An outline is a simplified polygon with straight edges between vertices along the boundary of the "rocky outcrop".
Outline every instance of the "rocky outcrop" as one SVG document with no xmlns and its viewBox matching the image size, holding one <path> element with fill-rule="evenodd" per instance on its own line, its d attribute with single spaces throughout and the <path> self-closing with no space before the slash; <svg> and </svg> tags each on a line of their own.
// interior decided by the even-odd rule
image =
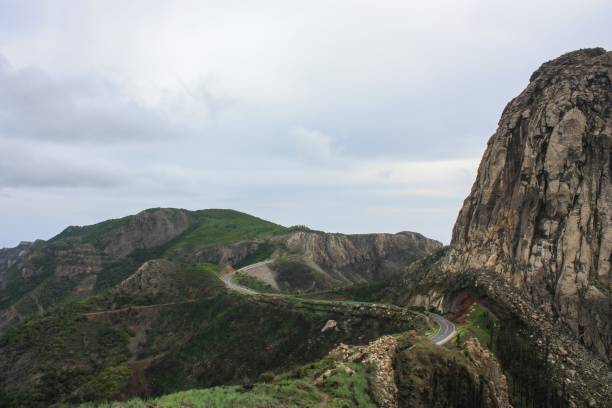
<svg viewBox="0 0 612 408">
<path fill-rule="evenodd" d="M 510 284 L 520 289 L 526 298 L 554 318 L 558 318 L 570 328 L 581 342 L 608 360 L 612 360 L 612 329 L 610 283 L 612 244 L 612 102 L 612 53 L 599 48 L 575 51 L 543 64 L 532 76 L 526 89 L 508 104 L 503 113 L 497 130 L 488 143 L 472 191 L 463 204 L 453 231 L 452 250 L 443 263 L 443 270 L 455 272 L 473 268 L 485 268 L 498 272 Z"/>
<path fill-rule="evenodd" d="M 460 347 L 435 347 L 422 338 L 416 337 L 414 333 L 408 333 L 399 337 L 393 359 L 393 364 L 397 389 L 396 393 L 399 406 L 421 408 L 451 406 L 500 408 L 511 407 L 509 400 L 507 380 L 494 356 L 480 345 L 476 339 L 471 339 L 462 343 Z"/>
<path fill-rule="evenodd" d="M 299 231 L 288 234 L 279 235 L 263 240 L 246 240 L 233 243 L 212 245 L 177 255 L 183 262 L 196 263 L 230 264 L 235 267 L 267 258 L 273 258 L 277 261 L 269 265 L 275 280 L 273 286 L 288 292 L 319 290 L 359 283 L 375 282 L 397 274 L 413 261 L 442 247 L 441 243 L 413 232 L 403 232 L 396 234 L 362 234 L 350 235 L 309 231 Z"/>
<path fill-rule="evenodd" d="M 333 233 L 305 232 L 296 232 L 288 236 L 282 238 L 282 244 L 289 253 L 299 254 L 305 259 L 314 263 L 318 268 L 331 276 L 335 280 L 348 283 L 365 282 L 374 282 L 391 276 L 404 269 L 406 265 L 421 257 L 425 256 L 442 247 L 441 243 L 414 232 L 403 232 L 396 234 L 362 234 L 348 235 Z"/>
<path fill-rule="evenodd" d="M 136 272 L 116 286 L 113 290 L 118 293 L 123 293 L 132 296 L 142 296 L 157 297 L 163 292 L 169 290 L 169 281 L 171 282 L 178 269 L 178 265 L 169 261 L 160 259 L 145 262 Z"/>
<path fill-rule="evenodd" d="M 102 270 L 104 255 L 99 253 L 94 247 L 88 244 L 76 244 L 66 249 L 56 249 L 53 253 L 55 267 L 54 268 L 54 276 L 58 278 L 75 278 L 82 275 L 94 275 Z"/>
<path fill-rule="evenodd" d="M 509 406 L 508 386 L 506 378 L 502 371 L 500 366 L 496 359 L 490 351 L 483 348 L 476 338 L 470 338 L 460 346 L 469 363 L 478 371 L 479 375 L 486 378 L 485 384 L 484 397 L 484 406 L 491 407 L 505 407 Z"/>
<path fill-rule="evenodd" d="M 385 408 L 394 408 L 398 407 L 397 388 L 395 381 L 393 362 L 397 345 L 397 341 L 395 337 L 391 336 L 384 336 L 363 346 L 349 346 L 342 343 L 328 354 L 340 361 L 334 368 L 322 373 L 322 377 L 329 373 L 331 375 L 334 370 L 345 370 L 348 374 L 350 369 L 345 366 L 342 362 L 359 362 L 372 367 L 373 374 L 371 382 L 371 393 L 378 407 Z"/>
<path fill-rule="evenodd" d="M 104 252 L 115 257 L 123 257 L 131 253 L 136 249 L 146 249 L 160 246 L 176 238 L 188 229 L 191 224 L 191 219 L 187 211 L 167 208 L 159 208 L 143 211 L 131 217 L 127 218 L 126 222 L 114 231 L 112 235 L 105 237 L 106 244 L 104 248 Z"/>
<path fill-rule="evenodd" d="M 100 279 L 105 279 L 105 275 L 127 275 L 136 271 L 146 256 L 127 259 L 135 250 L 158 248 L 179 236 L 191 226 L 192 219 L 188 211 L 176 209 L 149 209 L 135 215 L 116 220 L 111 220 L 90 226 L 80 227 L 68 227 L 65 231 L 48 241 L 37 241 L 33 244 L 23 243 L 16 248 L 0 250 L 0 334 L 10 324 L 20 317 L 36 311 L 42 311 L 69 295 L 86 296 L 95 291 Z"/>
<path fill-rule="evenodd" d="M 24 256 L 29 248 L 32 246 L 32 242 L 22 241 L 19 245 L 13 248 L 0 248 L 0 290 L 4 289 L 6 284 L 6 274 L 9 268 L 17 262 L 19 258 Z"/>
<path fill-rule="evenodd" d="M 246 258 L 260 249 L 263 243 L 260 241 L 242 241 L 223 245 L 213 245 L 198 249 L 191 253 L 185 254 L 182 256 L 185 261 L 196 263 L 209 263 L 238 265 Z"/>
</svg>

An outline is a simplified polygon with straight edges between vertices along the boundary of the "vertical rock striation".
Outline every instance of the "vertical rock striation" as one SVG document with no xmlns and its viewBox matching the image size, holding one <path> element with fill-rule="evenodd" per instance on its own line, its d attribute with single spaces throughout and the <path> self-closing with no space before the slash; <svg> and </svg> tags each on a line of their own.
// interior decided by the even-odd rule
<svg viewBox="0 0 612 408">
<path fill-rule="evenodd" d="M 443 263 L 443 268 L 452 271 L 480 268 L 492 269 L 503 276 L 507 282 L 520 289 L 530 301 L 571 328 L 582 343 L 611 361 L 611 314 L 610 279 L 612 244 L 612 116 L 612 52 L 597 48 L 575 51 L 543 64 L 532 76 L 526 89 L 506 106 L 496 131 L 489 141 L 470 195 L 465 200 L 454 228 L 450 254 Z"/>
</svg>

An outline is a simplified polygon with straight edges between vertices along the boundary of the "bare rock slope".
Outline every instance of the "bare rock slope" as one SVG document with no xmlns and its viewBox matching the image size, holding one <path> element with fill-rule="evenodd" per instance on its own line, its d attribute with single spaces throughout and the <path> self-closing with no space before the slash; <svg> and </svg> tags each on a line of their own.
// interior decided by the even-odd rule
<svg viewBox="0 0 612 408">
<path fill-rule="evenodd" d="M 455 271 L 470 268 L 489 268 L 499 273 L 537 306 L 565 323 L 585 345 L 610 358 L 612 333 L 610 310 L 610 265 L 612 249 L 612 149 L 612 53 L 598 48 L 572 52 L 544 64 L 533 74 L 526 89 L 505 107 L 497 130 L 489 141 L 472 190 L 463 205 L 454 228 L 451 253 L 445 263 L 445 269 Z"/>
<path fill-rule="evenodd" d="M 271 265 L 276 275 L 276 279 L 280 286 L 287 290 L 325 289 L 359 283 L 369 283 L 378 282 L 396 275 L 403 271 L 411 262 L 428 255 L 443 247 L 441 243 L 414 232 L 402 232 L 395 234 L 345 234 L 302 231 L 274 238 L 275 244 L 279 249 L 277 253 L 282 257 Z M 283 260 L 282 254 L 289 254 L 289 260 Z"/>
</svg>

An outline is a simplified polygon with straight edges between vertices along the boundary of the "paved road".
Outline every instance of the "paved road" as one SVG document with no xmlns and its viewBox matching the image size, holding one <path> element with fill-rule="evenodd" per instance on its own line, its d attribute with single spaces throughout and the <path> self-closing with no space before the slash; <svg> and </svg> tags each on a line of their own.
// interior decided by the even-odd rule
<svg viewBox="0 0 612 408">
<path fill-rule="evenodd" d="M 438 314 L 426 312 L 426 316 L 435 322 L 439 327 L 438 332 L 429 338 L 435 345 L 442 345 L 448 342 L 455 336 L 456 332 L 454 324 Z M 259 263 L 252 264 L 231 272 L 222 277 L 222 280 L 228 288 L 237 292 L 248 295 L 267 295 L 255 291 L 249 288 L 244 287 L 232 281 L 232 277 L 238 272 L 245 271 L 273 262 L 269 260 L 258 262 Z M 354 304 L 365 304 L 377 306 L 382 306 L 378 304 L 353 301 L 340 301 L 337 303 Z M 273 296 L 279 296 L 277 293 Z M 335 301 L 326 301 L 330 303 Z"/>
<path fill-rule="evenodd" d="M 240 293 L 251 295 L 256 295 L 260 294 L 260 293 L 248 288 L 241 286 L 237 284 L 232 281 L 232 277 L 238 272 L 242 271 L 246 271 L 272 262 L 273 261 L 268 260 L 252 264 L 231 272 L 225 275 L 222 279 L 225 285 L 230 289 Z"/>
<path fill-rule="evenodd" d="M 442 345 L 448 342 L 454 337 L 456 333 L 454 324 L 443 317 L 439 315 L 429 312 L 425 313 L 434 321 L 439 325 L 440 329 L 435 335 L 431 337 L 431 341 L 438 345 Z"/>
</svg>

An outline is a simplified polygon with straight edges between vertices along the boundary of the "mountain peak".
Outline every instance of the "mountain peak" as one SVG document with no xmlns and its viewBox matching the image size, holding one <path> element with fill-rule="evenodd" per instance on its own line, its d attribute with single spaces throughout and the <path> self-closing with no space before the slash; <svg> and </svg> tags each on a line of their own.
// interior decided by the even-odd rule
<svg viewBox="0 0 612 408">
<path fill-rule="evenodd" d="M 572 66 L 587 65 L 594 64 L 603 59 L 607 59 L 608 63 L 612 57 L 612 52 L 608 51 L 600 47 L 595 48 L 588 48 L 572 51 L 564 54 L 552 60 L 543 63 L 531 76 L 529 80 L 531 82 L 539 78 L 544 74 L 553 75 L 558 75 Z"/>
</svg>

